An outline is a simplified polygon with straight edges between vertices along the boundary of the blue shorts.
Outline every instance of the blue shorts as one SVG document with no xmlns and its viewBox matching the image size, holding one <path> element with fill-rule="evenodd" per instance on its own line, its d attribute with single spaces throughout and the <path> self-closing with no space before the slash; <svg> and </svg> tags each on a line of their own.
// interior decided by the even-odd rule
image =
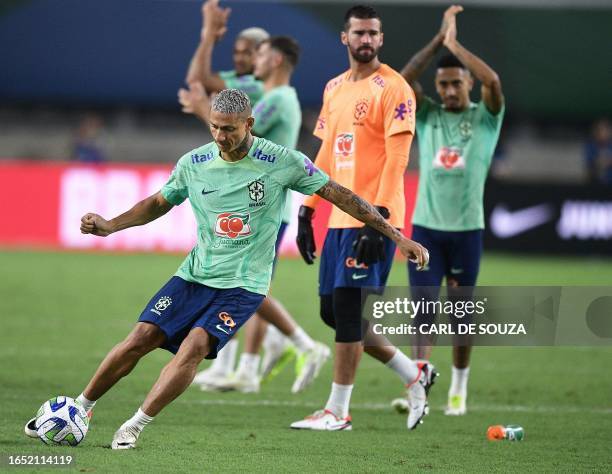
<svg viewBox="0 0 612 474">
<path fill-rule="evenodd" d="M 386 260 L 367 266 L 362 264 L 357 265 L 354 257 L 353 244 L 359 231 L 358 227 L 345 229 L 328 229 L 322 251 L 319 272 L 319 296 L 332 295 L 335 288 L 348 287 L 375 287 L 380 288 L 385 286 L 391 268 L 396 247 L 395 243 L 390 239 L 384 236 Z"/>
<path fill-rule="evenodd" d="M 419 286 L 440 287 L 443 278 L 447 277 L 447 284 L 452 281 L 460 286 L 475 286 L 477 279 L 482 252 L 483 229 L 453 232 L 434 230 L 420 226 L 414 224 L 413 228 L 412 239 L 428 249 L 430 257 L 430 262 L 427 268 L 421 271 L 416 271 L 416 264 L 408 262 L 410 286 Z"/>
<path fill-rule="evenodd" d="M 253 314 L 257 310 L 265 296 L 240 288 L 222 289 L 212 288 L 202 284 L 186 281 L 174 275 L 155 295 L 146 306 L 138 321 L 152 323 L 159 327 L 165 334 L 167 338 L 162 348 L 175 354 L 185 338 L 194 327 L 201 327 L 214 339 L 211 350 L 206 359 L 215 359 L 218 352 L 234 335 L 239 329 Z"/>
<path fill-rule="evenodd" d="M 430 301 L 438 300 L 442 281 L 446 276 L 448 298 L 470 299 L 477 279 L 482 251 L 483 230 L 457 231 L 441 231 L 413 225 L 412 239 L 429 249 L 430 261 L 425 270 L 417 271 L 416 264 L 409 262 L 408 269 L 412 298 L 416 300 L 422 299 Z M 432 315 L 419 314 L 415 316 L 414 322 L 418 327 L 422 324 L 432 324 Z M 471 323 L 472 317 L 457 318 L 449 313 L 449 321 L 454 326 L 459 323 Z M 455 345 L 467 345 L 466 336 L 459 336 L 454 338 Z M 429 340 L 420 344 L 433 344 L 433 340 Z M 455 288 L 456 286 L 469 288 Z"/>
</svg>

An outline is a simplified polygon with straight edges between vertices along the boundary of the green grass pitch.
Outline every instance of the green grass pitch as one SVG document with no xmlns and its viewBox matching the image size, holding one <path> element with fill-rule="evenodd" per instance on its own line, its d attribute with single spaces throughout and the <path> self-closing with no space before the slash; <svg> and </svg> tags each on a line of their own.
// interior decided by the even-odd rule
<svg viewBox="0 0 612 474">
<path fill-rule="evenodd" d="M 151 354 L 97 404 L 87 439 L 78 448 L 54 448 L 24 437 L 23 424 L 45 400 L 56 395 L 78 395 L 106 352 L 126 335 L 146 302 L 174 271 L 183 257 L 174 255 L 129 255 L 0 251 L 1 328 L 0 333 L 0 451 L 6 463 L 6 454 L 75 455 L 75 472 L 297 472 L 516 471 L 609 471 L 612 461 L 612 348 L 474 348 L 467 417 L 452 418 L 442 415 L 450 374 L 450 351 L 446 348 L 435 349 L 433 359 L 442 374 L 430 395 L 431 413 L 416 431 L 407 432 L 404 417 L 389 410 L 389 401 L 402 393 L 402 385 L 393 373 L 364 356 L 353 393 L 352 413 L 354 426 L 353 432 L 320 433 L 291 431 L 287 425 L 325 404 L 331 382 L 332 364 L 328 362 L 318 380 L 303 394 L 291 396 L 292 369 L 288 369 L 256 395 L 202 393 L 197 388 L 190 388 L 144 431 L 136 450 L 114 453 L 109 447 L 114 430 L 135 411 L 170 355 L 161 349 Z M 612 282 L 612 262 L 580 259 L 543 258 L 486 254 L 479 283 L 494 285 L 600 285 Z M 296 260 L 280 261 L 273 291 L 310 333 L 331 345 L 334 337 L 319 320 L 316 292 L 316 269 Z M 527 433 L 524 442 L 487 442 L 485 432 L 491 424 L 521 424 Z M 403 285 L 407 282 L 403 264 L 395 263 L 389 284 Z"/>
</svg>

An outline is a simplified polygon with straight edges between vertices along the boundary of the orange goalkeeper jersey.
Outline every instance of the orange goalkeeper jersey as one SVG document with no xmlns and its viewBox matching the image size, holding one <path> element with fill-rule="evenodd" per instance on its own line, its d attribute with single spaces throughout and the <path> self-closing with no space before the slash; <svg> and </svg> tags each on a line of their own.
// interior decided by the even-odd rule
<svg viewBox="0 0 612 474">
<path fill-rule="evenodd" d="M 391 214 L 389 223 L 398 229 L 404 226 L 405 205 L 403 175 L 408 159 L 408 149 L 405 156 L 393 156 L 388 160 L 385 144 L 388 138 L 401 133 L 415 134 L 415 95 L 402 76 L 384 63 L 378 70 L 366 78 L 354 82 L 350 80 L 351 70 L 347 71 L 328 82 L 324 90 L 323 105 L 313 134 L 323 141 L 315 164 L 335 181 L 351 190 L 372 204 L 388 208 Z M 329 228 L 342 228 L 361 227 L 362 223 L 334 206 L 328 224 Z M 314 208 L 320 198 L 316 195 L 305 199 L 304 204 Z"/>
</svg>

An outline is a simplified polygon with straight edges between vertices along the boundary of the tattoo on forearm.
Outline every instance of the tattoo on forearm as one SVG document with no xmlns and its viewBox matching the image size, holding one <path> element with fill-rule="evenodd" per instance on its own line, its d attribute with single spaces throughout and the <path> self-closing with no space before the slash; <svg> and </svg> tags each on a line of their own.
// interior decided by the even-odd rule
<svg viewBox="0 0 612 474">
<path fill-rule="evenodd" d="M 330 181 L 318 191 L 317 194 L 329 201 L 345 212 L 372 227 L 391 238 L 395 239 L 401 235 L 398 230 L 388 224 L 387 222 L 371 204 L 354 193 L 350 190 L 333 181 Z"/>
</svg>

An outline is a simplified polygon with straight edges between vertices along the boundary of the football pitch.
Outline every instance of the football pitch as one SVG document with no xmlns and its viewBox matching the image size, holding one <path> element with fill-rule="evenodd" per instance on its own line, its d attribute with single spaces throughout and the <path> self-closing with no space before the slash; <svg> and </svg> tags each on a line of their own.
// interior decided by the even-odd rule
<svg viewBox="0 0 612 474">
<path fill-rule="evenodd" d="M 44 401 L 56 395 L 78 396 L 106 352 L 127 334 L 147 301 L 172 274 L 183 258 L 176 255 L 134 255 L 0 251 L 1 330 L 0 335 L 0 452 L 5 470 L 7 455 L 72 455 L 75 459 L 72 470 L 84 472 L 296 472 L 516 471 L 610 471 L 612 460 L 612 347 L 501 348 L 475 347 L 470 380 L 467 417 L 445 417 L 442 412 L 450 378 L 450 349 L 435 349 L 432 360 L 442 374 L 430 394 L 431 413 L 416 431 L 407 432 L 405 416 L 390 411 L 389 401 L 402 394 L 402 384 L 392 372 L 364 355 L 352 397 L 353 432 L 305 432 L 289 430 L 288 424 L 322 407 L 330 390 L 332 365 L 329 361 L 314 384 L 301 395 L 289 394 L 294 372 L 290 367 L 255 395 L 204 393 L 192 386 L 145 429 L 134 451 L 111 451 L 112 433 L 136 410 L 171 354 L 155 350 L 97 404 L 86 440 L 78 448 L 50 447 L 24 436 L 22 427 Z M 612 283 L 612 261 L 485 254 L 479 284 L 496 285 L 603 285 Z M 319 319 L 315 266 L 308 267 L 299 260 L 281 260 L 272 290 L 310 334 L 332 346 L 334 336 Z M 488 425 L 517 423 L 526 429 L 524 442 L 488 442 L 485 435 Z M 389 284 L 406 285 L 405 266 L 396 261 Z M 14 467 L 10 471 L 27 472 L 35 468 Z"/>
</svg>

